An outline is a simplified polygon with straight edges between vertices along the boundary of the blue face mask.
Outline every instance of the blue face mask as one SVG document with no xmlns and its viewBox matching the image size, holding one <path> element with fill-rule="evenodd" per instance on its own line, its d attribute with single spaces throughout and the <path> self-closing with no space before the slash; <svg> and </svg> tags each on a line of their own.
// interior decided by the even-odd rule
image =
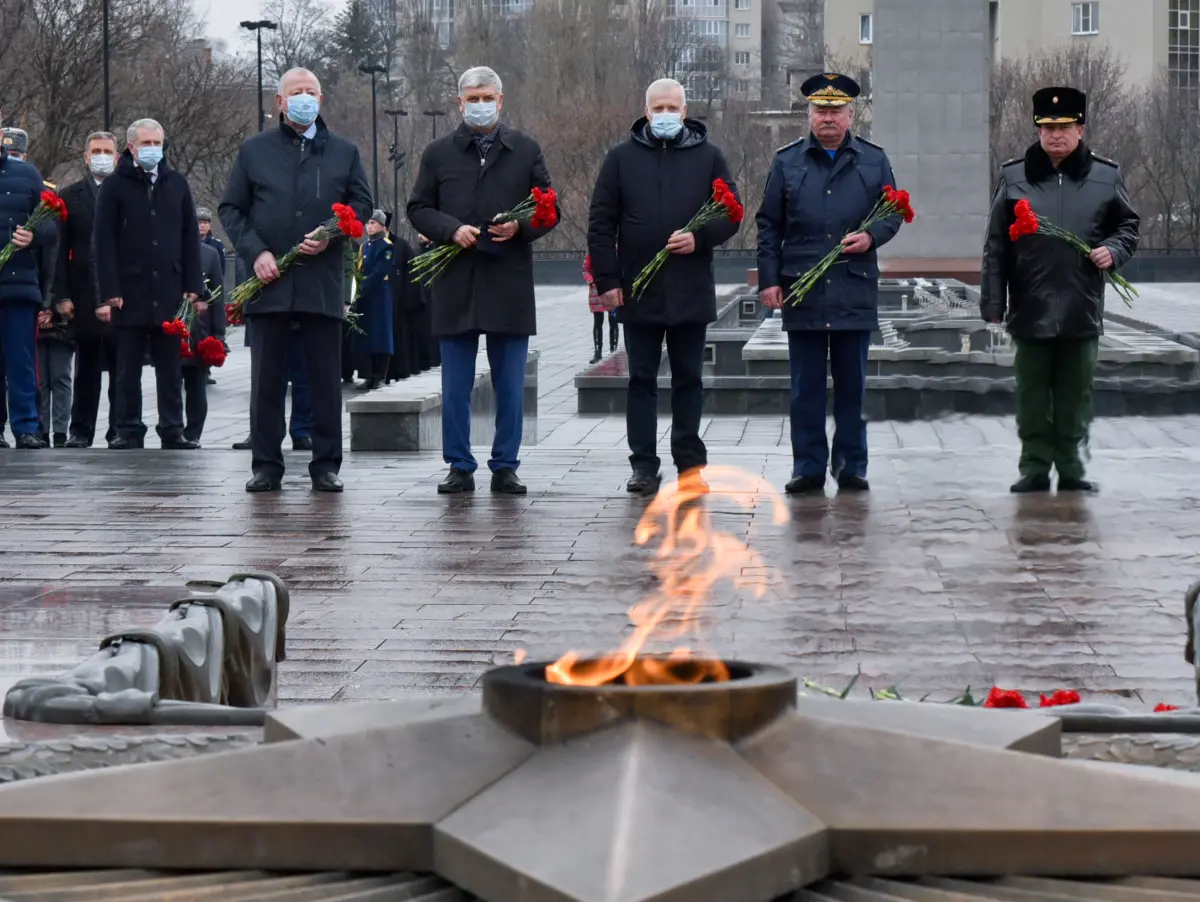
<svg viewBox="0 0 1200 902">
<path fill-rule="evenodd" d="M 657 137 L 664 140 L 674 139 L 683 129 L 683 119 L 681 113 L 671 112 L 653 113 L 650 118 L 651 131 Z"/>
<path fill-rule="evenodd" d="M 464 103 L 464 121 L 470 126 L 476 128 L 488 128 L 497 122 L 499 114 L 498 105 L 496 101 L 484 102 Z"/>
<path fill-rule="evenodd" d="M 292 122 L 307 127 L 316 121 L 320 106 L 319 101 L 315 96 L 305 93 L 289 96 L 286 104 L 287 110 L 287 116 Z"/>
<path fill-rule="evenodd" d="M 163 157 L 163 148 L 159 146 L 150 145 L 137 148 L 137 161 L 147 171 L 153 170 L 161 161 Z"/>
</svg>

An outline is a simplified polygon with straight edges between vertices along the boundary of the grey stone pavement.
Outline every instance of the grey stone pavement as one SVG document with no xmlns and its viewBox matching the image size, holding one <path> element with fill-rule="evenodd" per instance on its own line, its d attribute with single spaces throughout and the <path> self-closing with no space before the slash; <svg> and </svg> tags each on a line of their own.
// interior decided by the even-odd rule
<svg viewBox="0 0 1200 902">
<path fill-rule="evenodd" d="M 625 610 L 655 587 L 651 547 L 637 547 L 632 534 L 646 503 L 623 492 L 627 468 L 623 417 L 577 417 L 572 377 L 590 357 L 590 319 L 583 287 L 539 287 L 540 404 L 536 441 L 527 444 L 521 474 L 531 488 L 527 498 L 436 496 L 444 467 L 438 453 L 347 453 L 342 497 L 310 493 L 302 454 L 292 454 L 281 495 L 246 496 L 248 453 L 228 449 L 246 430 L 249 357 L 235 329 L 232 355 L 210 391 L 211 412 L 201 452 L 0 451 L 0 691 L 25 674 L 60 672 L 90 654 L 106 632 L 156 621 L 189 578 L 223 578 L 242 568 L 273 569 L 294 587 L 288 657 L 280 674 L 280 704 L 449 695 L 471 690 L 487 667 L 510 662 L 518 649 L 545 660 L 573 648 L 598 651 L 616 646 L 629 625 Z M 741 572 L 752 585 L 718 584 L 704 613 L 709 647 L 725 655 L 781 663 L 803 677 L 840 687 L 861 671 L 857 692 L 897 685 L 902 694 L 943 697 L 996 684 L 1033 692 L 1075 687 L 1088 696 L 1125 696 L 1132 707 L 1194 698 L 1191 670 L 1183 661 L 1183 593 L 1200 574 L 1200 417 L 1100 420 L 1094 427 L 1092 473 L 1104 487 L 1099 497 L 1014 498 L 1006 491 L 1015 474 L 1017 443 L 1012 419 L 963 417 L 934 422 L 870 423 L 872 493 L 784 501 L 789 522 L 774 525 L 766 492 L 709 498 L 714 525 L 753 546 L 762 562 Z M 791 465 L 785 417 L 707 417 L 703 425 L 712 463 L 740 468 L 782 489 Z M 1198 287 L 1171 286 L 1178 303 L 1200 311 Z M 147 419 L 153 423 L 153 382 L 146 372 Z"/>
</svg>

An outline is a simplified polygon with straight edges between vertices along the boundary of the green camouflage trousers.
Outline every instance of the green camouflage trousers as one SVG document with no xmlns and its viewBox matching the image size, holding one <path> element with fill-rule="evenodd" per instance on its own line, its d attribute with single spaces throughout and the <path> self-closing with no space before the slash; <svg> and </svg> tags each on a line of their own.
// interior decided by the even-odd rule
<svg viewBox="0 0 1200 902">
<path fill-rule="evenodd" d="M 1098 354 L 1098 338 L 1077 340 L 1015 341 L 1016 422 L 1022 446 L 1019 467 L 1021 476 L 1048 476 L 1052 467 L 1056 468 L 1060 478 L 1082 479 L 1086 473 L 1080 450 L 1087 441 L 1092 414 L 1093 378 Z"/>
</svg>

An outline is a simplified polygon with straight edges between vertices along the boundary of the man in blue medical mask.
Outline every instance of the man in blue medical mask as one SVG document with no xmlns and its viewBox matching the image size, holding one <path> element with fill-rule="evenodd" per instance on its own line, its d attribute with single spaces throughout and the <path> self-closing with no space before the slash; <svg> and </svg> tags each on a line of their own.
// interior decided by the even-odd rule
<svg viewBox="0 0 1200 902">
<path fill-rule="evenodd" d="M 288 381 L 298 373 L 297 355 L 303 356 L 310 402 L 310 443 L 297 435 L 298 393 L 293 380 L 293 448 L 312 448 L 308 471 L 313 491 L 338 494 L 344 487 L 338 475 L 342 461 L 341 368 L 345 237 L 320 242 L 311 236 L 322 223 L 332 218 L 332 204 L 348 205 L 365 225 L 373 206 L 365 169 L 355 144 L 329 130 L 319 114 L 323 94 L 316 74 L 298 67 L 281 76 L 276 97 L 279 124 L 245 140 L 237 156 L 217 214 L 237 252 L 265 286 L 245 307 L 251 362 L 250 440 L 252 476 L 245 491 L 256 493 L 279 491 L 286 466 L 281 444 L 287 432 L 285 408 Z M 281 274 L 277 259 L 294 246 L 300 247 L 301 263 Z"/>
<path fill-rule="evenodd" d="M 170 165 L 165 156 L 167 142 L 163 127 L 153 119 L 141 119 L 128 126 L 126 144 L 113 175 L 103 179 L 97 194 L 93 228 L 98 294 L 96 316 L 101 323 L 113 323 L 117 356 L 114 438 L 108 443 L 111 450 L 129 450 L 143 447 L 146 428 L 142 420 L 142 367 L 148 350 L 155 368 L 158 415 L 157 429 L 163 449 L 190 450 L 200 446 L 184 436 L 180 339 L 164 331 L 163 324 L 174 319 L 183 299 L 193 303 L 198 314 L 208 309 L 197 297 L 203 287 L 196 208 L 187 179 Z"/>
<path fill-rule="evenodd" d="M 441 357 L 443 458 L 451 469 L 437 490 L 444 495 L 474 491 L 477 462 L 470 447 L 471 397 L 475 381 L 480 336 L 484 336 L 496 406 L 495 432 L 489 464 L 491 492 L 522 496 L 528 490 L 517 475 L 523 426 L 524 383 L 529 337 L 537 333 L 531 244 L 554 227 L 528 222 L 495 222 L 496 215 L 512 209 L 529 197 L 533 188 L 550 189 L 550 177 L 538 141 L 502 122 L 503 89 L 499 74 L 487 67 L 474 67 L 460 77 L 458 103 L 463 122 L 455 131 L 430 143 L 425 149 L 406 213 L 415 231 L 439 244 L 455 243 L 464 249 L 432 285 L 431 319 L 433 335 L 439 339 Z"/>
<path fill-rule="evenodd" d="M 610 150 L 601 168 L 591 199 L 588 238 L 593 273 L 603 306 L 616 309 L 624 330 L 629 375 L 626 416 L 632 474 L 626 485 L 629 492 L 652 496 L 661 482 L 657 449 L 657 389 L 664 339 L 670 363 L 672 398 L 671 454 L 680 478 L 702 485 L 699 472 L 707 463 L 707 450 L 699 434 L 703 403 L 702 370 L 708 324 L 716 320 L 716 295 L 712 266 L 713 250 L 734 236 L 739 226 L 723 217 L 692 233 L 681 230 L 712 196 L 714 180 L 720 178 L 737 192 L 724 155 L 708 138 L 704 123 L 687 118 L 686 94 L 681 83 L 665 77 L 648 86 L 643 116 L 632 125 L 630 138 Z M 670 258 L 638 298 L 630 296 L 633 280 L 665 246 Z"/>
</svg>

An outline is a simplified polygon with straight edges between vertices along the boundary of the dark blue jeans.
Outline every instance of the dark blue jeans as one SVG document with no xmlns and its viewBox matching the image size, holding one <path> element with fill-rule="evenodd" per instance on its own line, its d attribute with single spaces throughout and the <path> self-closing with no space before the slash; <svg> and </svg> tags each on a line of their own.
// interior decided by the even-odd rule
<svg viewBox="0 0 1200 902">
<path fill-rule="evenodd" d="M 38 407 L 38 384 L 36 366 L 36 319 L 38 308 L 33 303 L 19 302 L 0 303 L 0 346 L 3 356 L 4 377 L 7 381 L 8 409 L 14 437 L 40 433 Z M 4 384 L 0 380 L 0 391 Z"/>
<path fill-rule="evenodd" d="M 866 476 L 868 460 L 866 423 L 862 415 L 866 384 L 866 371 L 871 332 L 863 330 L 829 331 L 788 331 L 790 374 L 790 411 L 791 437 L 794 462 L 792 476 L 824 479 L 827 465 L 835 477 L 842 475 Z M 833 411 L 835 430 L 832 448 L 832 464 L 826 430 L 826 407 L 827 359 L 834 386 Z"/>
<path fill-rule="evenodd" d="M 529 340 L 527 336 L 486 333 L 486 347 L 496 404 L 495 433 L 489 467 L 492 472 L 507 468 L 516 469 L 523 430 L 523 404 L 525 372 Z M 441 338 L 442 418 L 443 458 L 452 468 L 472 474 L 479 467 L 472 453 L 470 440 L 471 418 L 470 404 L 480 332 Z"/>
</svg>

